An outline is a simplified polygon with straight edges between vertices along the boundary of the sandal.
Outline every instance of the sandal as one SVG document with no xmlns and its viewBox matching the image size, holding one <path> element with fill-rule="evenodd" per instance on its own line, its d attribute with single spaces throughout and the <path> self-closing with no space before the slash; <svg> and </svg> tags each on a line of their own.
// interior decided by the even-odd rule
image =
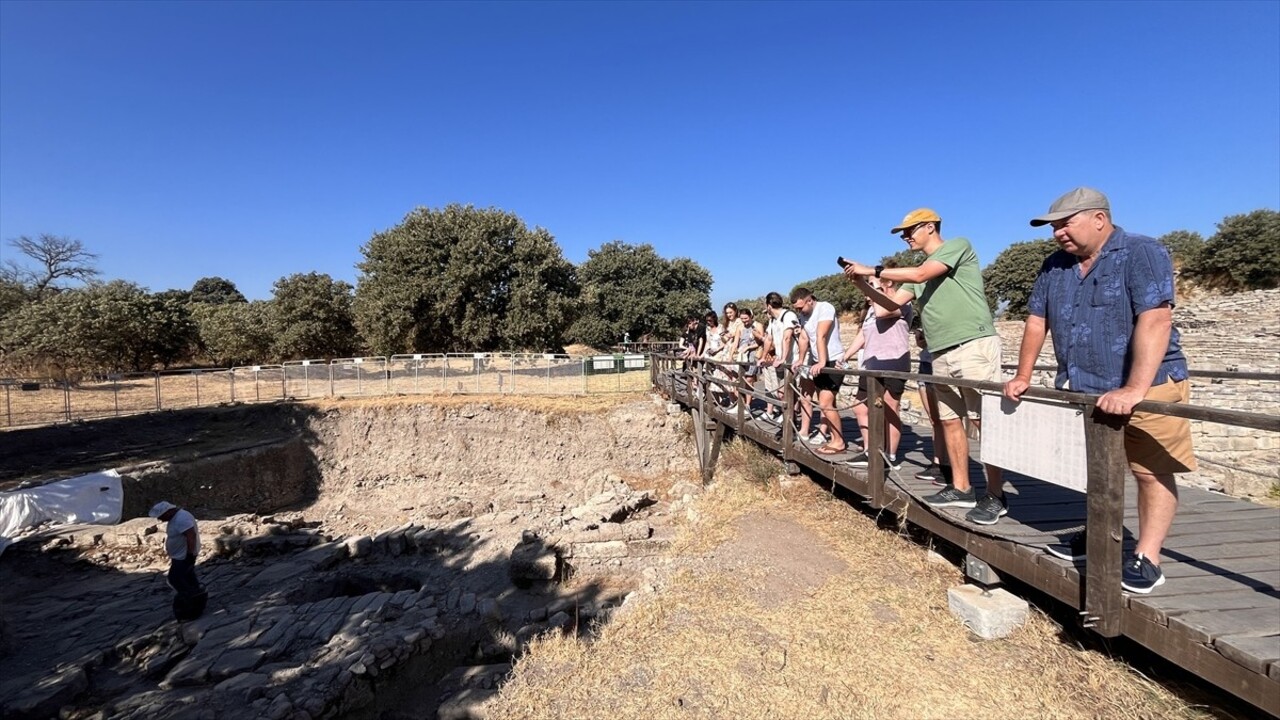
<svg viewBox="0 0 1280 720">
<path fill-rule="evenodd" d="M 825 444 L 813 450 L 816 454 L 829 456 L 832 455 L 844 454 L 849 450 L 846 448 L 837 449 Z"/>
</svg>

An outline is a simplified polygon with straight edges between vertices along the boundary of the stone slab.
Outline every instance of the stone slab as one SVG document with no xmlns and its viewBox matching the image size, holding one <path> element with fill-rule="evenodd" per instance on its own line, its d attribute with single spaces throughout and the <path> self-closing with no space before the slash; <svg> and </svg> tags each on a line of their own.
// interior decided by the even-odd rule
<svg viewBox="0 0 1280 720">
<path fill-rule="evenodd" d="M 1028 603 L 999 587 L 988 592 L 975 585 L 962 585 L 948 589 L 948 606 L 952 613 L 961 620 L 970 630 L 983 639 L 997 639 L 1006 637 L 1026 622 L 1029 611 Z"/>
</svg>

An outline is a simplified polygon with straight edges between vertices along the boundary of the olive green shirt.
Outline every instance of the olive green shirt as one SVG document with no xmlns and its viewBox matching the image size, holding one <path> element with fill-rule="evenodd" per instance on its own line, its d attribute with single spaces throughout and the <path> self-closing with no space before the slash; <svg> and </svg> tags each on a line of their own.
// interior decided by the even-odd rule
<svg viewBox="0 0 1280 720">
<path fill-rule="evenodd" d="M 946 242 L 925 259 L 939 262 L 949 267 L 947 272 L 924 283 L 903 283 L 900 288 L 914 294 L 914 303 L 920 315 L 929 351 L 936 353 L 971 340 L 996 334 L 991 313 L 986 300 L 981 272 L 977 256 L 970 243 L 966 239 L 958 238 Z"/>
</svg>

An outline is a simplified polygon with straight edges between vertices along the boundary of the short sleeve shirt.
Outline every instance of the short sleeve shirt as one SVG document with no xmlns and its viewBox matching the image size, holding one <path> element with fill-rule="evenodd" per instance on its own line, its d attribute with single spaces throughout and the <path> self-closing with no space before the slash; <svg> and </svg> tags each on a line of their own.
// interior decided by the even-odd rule
<svg viewBox="0 0 1280 720">
<path fill-rule="evenodd" d="M 874 370 L 910 371 L 910 335 L 909 326 L 914 315 L 909 303 L 901 306 L 901 317 L 876 318 L 874 308 L 869 308 L 862 326 L 862 331 L 865 343 L 865 349 L 861 365 L 864 369 Z"/>
<path fill-rule="evenodd" d="M 910 291 L 915 299 L 916 311 L 920 314 L 929 349 L 935 353 L 978 338 L 996 335 L 993 320 L 986 298 L 978 258 L 969 241 L 960 238 L 946 241 L 926 259 L 940 262 L 948 267 L 947 272 L 924 283 L 902 283 L 901 288 Z"/>
<path fill-rule="evenodd" d="M 813 312 L 809 316 L 800 315 L 803 325 L 809 340 L 809 360 L 812 364 L 818 361 L 818 326 L 820 322 L 828 321 L 832 323 L 830 335 L 827 341 L 827 361 L 832 362 L 841 357 L 844 352 L 840 337 L 839 323 L 834 307 L 831 303 L 819 301 L 815 303 Z"/>
<path fill-rule="evenodd" d="M 179 509 L 167 523 L 167 534 L 165 548 L 168 555 L 175 560 L 182 560 L 187 558 L 187 543 L 184 533 L 189 529 L 196 529 L 196 542 L 197 554 L 199 549 L 199 536 L 197 523 L 193 515 L 184 509 Z"/>
<path fill-rule="evenodd" d="M 780 356 L 784 345 L 784 333 L 792 328 L 799 327 L 799 322 L 794 312 L 784 309 L 778 318 L 772 318 L 768 326 L 768 330 L 773 343 L 775 356 Z M 796 345 L 794 341 L 788 350 L 787 357 L 781 359 L 788 365 L 793 361 Z"/>
<path fill-rule="evenodd" d="M 1060 249 L 1043 262 L 1028 302 L 1029 314 L 1043 318 L 1052 337 L 1058 369 L 1055 386 L 1099 395 L 1125 385 L 1132 361 L 1132 338 L 1138 316 L 1165 303 L 1174 304 L 1173 268 L 1169 253 L 1158 241 L 1146 236 L 1129 234 L 1118 227 L 1108 239 L 1087 275 L 1080 277 L 1077 257 Z M 1177 329 L 1173 328 L 1153 385 L 1188 378 L 1188 370 Z"/>
</svg>

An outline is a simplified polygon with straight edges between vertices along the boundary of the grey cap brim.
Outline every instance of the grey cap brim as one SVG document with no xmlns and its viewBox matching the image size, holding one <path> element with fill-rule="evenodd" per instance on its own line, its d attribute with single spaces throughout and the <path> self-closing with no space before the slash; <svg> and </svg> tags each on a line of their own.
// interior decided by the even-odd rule
<svg viewBox="0 0 1280 720">
<path fill-rule="evenodd" d="M 1048 214 L 1035 218 L 1030 221 L 1030 226 L 1034 227 L 1038 227 L 1052 223 L 1070 217 L 1084 210 L 1067 210 Z"/>
</svg>

